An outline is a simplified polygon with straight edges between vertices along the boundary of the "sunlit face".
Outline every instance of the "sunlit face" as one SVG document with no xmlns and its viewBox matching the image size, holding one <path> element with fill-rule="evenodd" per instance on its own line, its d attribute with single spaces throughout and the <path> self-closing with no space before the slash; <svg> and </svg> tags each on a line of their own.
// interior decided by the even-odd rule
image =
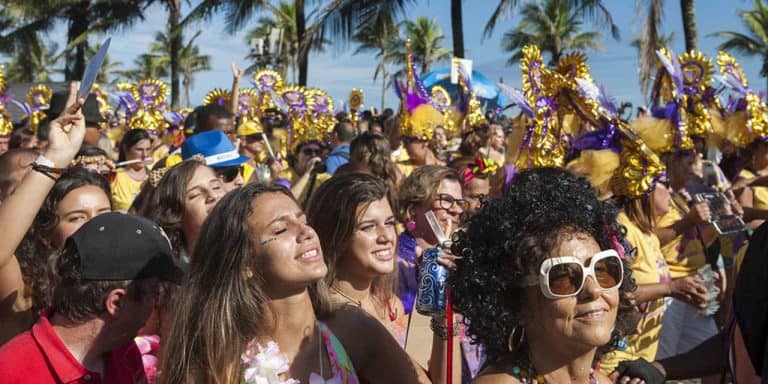
<svg viewBox="0 0 768 384">
<path fill-rule="evenodd" d="M 218 202 L 225 194 L 222 183 L 213 170 L 206 166 L 200 165 L 194 172 L 192 177 L 186 186 L 184 204 L 184 212 L 182 222 L 182 230 L 186 238 L 196 238 L 204 221 Z"/>
<path fill-rule="evenodd" d="M 2 154 L 8 151 L 9 149 L 10 136 L 8 135 L 0 135 L 0 154 Z"/>
<path fill-rule="evenodd" d="M 469 203 L 468 206 L 467 212 L 470 216 L 475 214 L 481 207 L 481 201 L 486 198 L 490 192 L 490 180 L 487 178 L 474 177 L 470 182 L 463 186 L 463 194 Z"/>
<path fill-rule="evenodd" d="M 670 191 L 664 183 L 657 182 L 651 194 L 652 202 L 656 216 L 658 217 L 662 216 L 668 212 L 669 210 L 671 199 Z"/>
<path fill-rule="evenodd" d="M 436 143 L 442 144 L 447 142 L 447 136 L 445 131 L 443 127 L 436 127 L 434 131 L 434 139 Z"/>
<path fill-rule="evenodd" d="M 319 145 L 312 143 L 302 145 L 300 150 L 297 155 L 297 160 L 295 165 L 295 169 L 298 174 L 302 175 L 311 170 L 312 164 L 312 159 L 321 158 L 323 152 L 321 147 Z"/>
<path fill-rule="evenodd" d="M 252 213 L 248 221 L 252 232 L 254 247 L 260 274 L 264 277 L 266 292 L 273 297 L 290 292 L 294 292 L 306 289 L 309 285 L 325 277 L 327 270 L 317 234 L 307 223 L 305 214 L 293 199 L 281 193 L 265 193 L 258 196 L 252 203 Z"/>
<path fill-rule="evenodd" d="M 209 123 L 211 127 L 211 130 L 219 130 L 225 133 L 234 144 L 236 140 L 236 132 L 234 124 L 234 118 L 228 117 L 218 118 L 214 116 L 209 116 Z"/>
<path fill-rule="evenodd" d="M 526 288 L 525 302 L 522 311 L 525 330 L 530 345 L 537 346 L 543 350 L 556 348 L 561 349 L 581 349 L 601 346 L 610 341 L 617 317 L 619 298 L 618 288 L 603 290 L 590 275 L 586 280 L 581 291 L 577 296 L 555 299 L 549 299 L 544 296 L 539 285 Z M 588 265 L 593 255 L 601 251 L 599 244 L 589 234 L 564 232 L 560 234 L 550 257 L 572 256 L 578 258 L 584 265 Z"/>
<path fill-rule="evenodd" d="M 152 147 L 150 139 L 145 139 L 139 141 L 131 147 L 127 149 L 126 154 L 126 160 L 132 160 L 151 159 L 152 155 Z M 138 162 L 140 163 L 131 164 L 131 168 L 138 169 L 144 168 L 147 164 L 144 162 Z"/>
<path fill-rule="evenodd" d="M 260 134 L 253 135 L 243 136 L 240 139 L 240 144 L 242 151 L 246 156 L 253 157 L 260 153 L 263 150 L 264 146 L 263 136 Z"/>
<path fill-rule="evenodd" d="M 443 179 L 440 183 L 434 198 L 429 199 L 418 206 L 414 210 L 416 227 L 417 233 L 431 233 L 431 229 L 424 215 L 429 211 L 433 211 L 438 221 L 447 236 L 451 230 L 458 228 L 460 222 L 460 218 L 464 210 L 460 202 L 462 200 L 462 189 L 460 184 L 457 180 L 449 179 Z M 450 203 L 453 199 L 453 204 Z"/>
<path fill-rule="evenodd" d="M 58 222 L 50 236 L 51 245 L 56 249 L 62 249 L 67 238 L 75 232 L 84 224 L 91 219 L 103 213 L 111 211 L 111 207 L 110 200 L 103 190 L 98 187 L 91 185 L 87 185 L 70 191 L 59 203 L 56 210 Z"/>
<path fill-rule="evenodd" d="M 493 129 L 492 132 L 491 138 L 490 145 L 493 149 L 498 151 L 502 149 L 504 145 L 505 139 L 503 130 L 499 129 Z"/>
<path fill-rule="evenodd" d="M 345 254 L 338 260 L 337 268 L 353 274 L 360 275 L 371 278 L 392 273 L 395 267 L 396 223 L 390 204 L 386 198 L 358 206 L 356 215 L 357 219 L 351 237 L 346 241 L 347 245 Z"/>
<path fill-rule="evenodd" d="M 428 141 L 413 137 L 403 137 L 402 140 L 404 146 L 412 162 L 416 164 L 425 164 L 428 154 L 430 150 Z"/>
</svg>

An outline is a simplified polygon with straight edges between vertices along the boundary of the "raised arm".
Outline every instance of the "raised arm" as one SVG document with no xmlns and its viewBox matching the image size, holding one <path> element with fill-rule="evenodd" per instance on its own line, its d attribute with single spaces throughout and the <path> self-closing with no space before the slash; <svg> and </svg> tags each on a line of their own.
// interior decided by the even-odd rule
<svg viewBox="0 0 768 384">
<path fill-rule="evenodd" d="M 32 171 L 27 174 L 13 193 L 0 206 L 0 268 L 0 280 L 17 278 L 18 268 L 12 268 L 15 250 L 32 224 L 37 213 L 54 184 L 55 174 Z M 76 100 L 77 86 L 73 83 L 70 87 L 70 94 L 66 109 L 61 115 L 50 123 L 49 145 L 42 157 L 54 163 L 53 168 L 66 168 L 75 156 L 79 150 L 85 135 L 85 122 L 81 110 L 84 99 Z M 9 292 L 0 292 L 0 297 L 6 297 Z"/>
<path fill-rule="evenodd" d="M 230 111 L 233 115 L 237 116 L 239 107 L 239 90 L 240 80 L 244 71 L 238 68 L 236 64 L 232 61 L 233 85 L 232 83 L 231 96 Z"/>
</svg>

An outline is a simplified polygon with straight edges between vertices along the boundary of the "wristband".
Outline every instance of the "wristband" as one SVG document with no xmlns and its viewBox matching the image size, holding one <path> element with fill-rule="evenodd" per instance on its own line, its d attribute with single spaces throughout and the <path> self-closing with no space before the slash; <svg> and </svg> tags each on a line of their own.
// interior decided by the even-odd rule
<svg viewBox="0 0 768 384">
<path fill-rule="evenodd" d="M 32 169 L 46 176 L 55 182 L 66 170 L 66 168 L 55 168 L 55 164 L 50 160 L 41 155 L 32 164 Z"/>
</svg>

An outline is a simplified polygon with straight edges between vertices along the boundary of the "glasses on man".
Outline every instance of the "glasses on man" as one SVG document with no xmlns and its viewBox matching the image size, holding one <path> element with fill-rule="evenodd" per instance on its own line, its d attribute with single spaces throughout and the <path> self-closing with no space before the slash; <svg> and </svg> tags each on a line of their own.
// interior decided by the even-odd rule
<svg viewBox="0 0 768 384">
<path fill-rule="evenodd" d="M 216 174 L 226 183 L 231 183 L 240 175 L 241 171 L 241 166 L 232 166 L 228 167 L 215 168 Z"/>
<path fill-rule="evenodd" d="M 322 155 L 322 150 L 319 148 L 304 147 L 306 148 L 302 149 L 301 153 L 309 157 L 317 157 Z"/>
<path fill-rule="evenodd" d="M 591 276 L 601 289 L 608 290 L 619 288 L 623 281 L 623 266 L 622 261 L 615 250 L 607 250 L 596 253 L 591 259 L 588 266 L 584 266 L 578 258 L 571 256 L 555 257 L 544 260 L 540 268 L 538 276 L 525 276 L 521 281 L 523 287 L 539 285 L 543 295 L 550 299 L 555 299 L 576 296 L 582 291 L 588 276 Z"/>
<path fill-rule="evenodd" d="M 245 136 L 245 139 L 246 143 L 250 144 L 263 141 L 263 138 L 261 134 L 255 134 L 251 135 Z"/>
<path fill-rule="evenodd" d="M 440 207 L 445 210 L 451 210 L 454 206 L 458 205 L 461 210 L 467 210 L 469 203 L 466 199 L 457 199 L 452 196 L 448 194 L 438 194 L 437 201 Z"/>
</svg>

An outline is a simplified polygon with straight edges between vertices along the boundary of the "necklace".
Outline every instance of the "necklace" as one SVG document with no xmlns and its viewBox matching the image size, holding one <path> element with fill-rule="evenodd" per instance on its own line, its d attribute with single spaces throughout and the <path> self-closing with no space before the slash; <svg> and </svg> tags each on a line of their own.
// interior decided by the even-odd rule
<svg viewBox="0 0 768 384">
<path fill-rule="evenodd" d="M 335 287 L 332 286 L 331 289 L 343 297 L 351 303 L 354 304 L 359 307 L 362 307 L 362 300 L 356 300 L 348 295 L 344 293 L 339 289 Z"/>
<path fill-rule="evenodd" d="M 513 375 L 519 379 L 522 384 L 545 384 L 546 381 L 543 375 L 537 373 L 532 363 L 529 363 L 527 368 L 523 368 L 519 365 L 517 364 L 512 367 L 512 371 Z M 597 381 L 594 375 L 594 370 L 590 368 L 589 379 L 589 384 L 597 384 Z"/>
</svg>

